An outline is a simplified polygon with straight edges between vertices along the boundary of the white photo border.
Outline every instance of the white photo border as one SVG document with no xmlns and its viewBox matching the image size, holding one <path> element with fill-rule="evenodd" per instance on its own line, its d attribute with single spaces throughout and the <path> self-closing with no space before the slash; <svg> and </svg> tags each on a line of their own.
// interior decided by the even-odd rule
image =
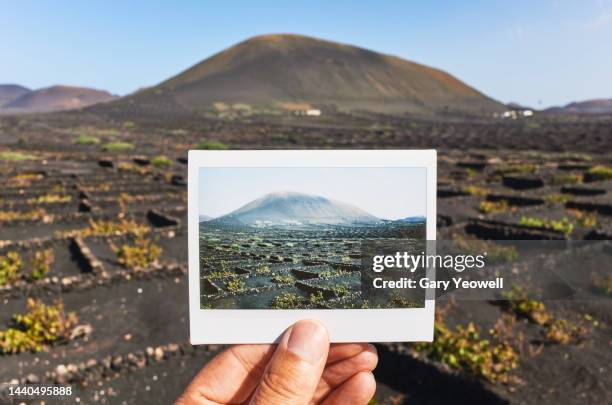
<svg viewBox="0 0 612 405">
<path fill-rule="evenodd" d="M 190 340 L 192 344 L 254 344 L 275 342 L 287 327 L 299 319 L 316 319 L 324 323 L 329 330 L 331 342 L 378 342 L 433 341 L 435 301 L 427 299 L 424 308 L 354 309 L 312 309 L 296 310 L 262 309 L 201 309 L 199 254 L 198 187 L 199 168 L 204 167 L 242 168 L 247 167 L 362 167 L 379 167 L 426 168 L 426 240 L 436 240 L 436 218 L 437 156 L 436 150 L 249 150 L 215 151 L 190 150 L 188 156 L 188 232 Z"/>
</svg>

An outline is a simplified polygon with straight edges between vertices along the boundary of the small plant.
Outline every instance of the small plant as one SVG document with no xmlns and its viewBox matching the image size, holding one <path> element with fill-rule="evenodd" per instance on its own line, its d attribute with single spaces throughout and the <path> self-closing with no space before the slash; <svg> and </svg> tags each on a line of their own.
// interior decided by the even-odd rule
<svg viewBox="0 0 612 405">
<path fill-rule="evenodd" d="M 27 211 L 0 211 L 0 221 L 21 221 L 26 220 L 33 221 L 37 221 L 45 218 L 46 214 L 47 214 L 45 210 L 41 208 L 38 208 Z"/>
<path fill-rule="evenodd" d="M 476 196 L 484 196 L 488 194 L 489 190 L 483 187 L 475 186 L 466 186 L 461 190 L 465 193 L 469 195 Z"/>
<path fill-rule="evenodd" d="M 28 199 L 28 203 L 33 204 L 45 204 L 66 203 L 72 201 L 72 196 L 68 195 L 52 194 L 47 194 L 45 195 L 39 196 L 35 198 Z"/>
<path fill-rule="evenodd" d="M 586 178 L 589 181 L 599 181 L 608 180 L 612 179 L 612 167 L 601 165 L 596 165 L 588 170 L 586 173 Z"/>
<path fill-rule="evenodd" d="M 309 304 L 315 307 L 320 307 L 324 305 L 326 300 L 325 299 L 322 292 L 318 291 L 316 294 L 314 293 L 310 295 L 309 300 Z"/>
<path fill-rule="evenodd" d="M 544 327 L 546 339 L 551 343 L 568 344 L 582 340 L 588 332 L 586 328 L 578 326 L 567 320 L 554 318 L 546 309 L 542 302 L 530 298 L 525 290 L 517 286 L 513 286 L 511 290 L 501 295 L 508 300 L 509 308 L 517 314 L 525 317 L 535 323 Z"/>
<path fill-rule="evenodd" d="M 342 285 L 333 286 L 331 289 L 336 295 L 337 297 L 341 297 L 344 296 L 349 293 L 350 290 L 348 285 L 344 284 L 340 284 Z"/>
<path fill-rule="evenodd" d="M 34 280 L 39 280 L 45 277 L 49 272 L 52 265 L 54 261 L 54 252 L 52 248 L 47 249 L 35 252 L 34 257 L 32 260 L 32 269 L 31 278 Z"/>
<path fill-rule="evenodd" d="M 472 168 L 466 168 L 465 171 L 466 174 L 469 179 L 473 179 L 477 177 L 478 176 L 478 172 L 476 169 Z"/>
<path fill-rule="evenodd" d="M 547 204 L 552 205 L 559 204 L 563 204 L 570 200 L 571 196 L 567 194 L 552 193 L 545 196 L 544 199 Z"/>
<path fill-rule="evenodd" d="M 587 228 L 592 228 L 597 226 L 597 216 L 595 213 L 591 213 L 575 209 L 567 210 L 569 214 L 576 218 L 577 224 L 582 227 Z"/>
<path fill-rule="evenodd" d="M 295 309 L 300 307 L 302 303 L 302 298 L 296 294 L 292 293 L 283 293 L 276 297 L 272 300 L 271 307 L 275 309 Z"/>
<path fill-rule="evenodd" d="M 0 160 L 9 161 L 17 161 L 36 160 L 39 158 L 35 155 L 18 152 L 8 151 L 2 151 L 4 152 L 0 152 Z"/>
<path fill-rule="evenodd" d="M 432 360 L 439 361 L 454 369 L 461 369 L 490 381 L 506 383 L 512 381 L 509 373 L 518 367 L 519 356 L 510 344 L 504 341 L 494 344 L 487 339 L 481 338 L 478 328 L 471 321 L 467 326 L 457 325 L 454 331 L 447 327 L 442 320 L 436 320 L 434 327 L 434 341 L 430 343 L 419 343 L 414 346 L 416 350 L 423 353 Z"/>
<path fill-rule="evenodd" d="M 125 152 L 134 149 L 134 144 L 127 142 L 121 141 L 117 141 L 115 142 L 111 142 L 107 143 L 103 146 L 103 150 L 107 152 Z"/>
<path fill-rule="evenodd" d="M 209 279 L 218 279 L 220 280 L 232 278 L 236 276 L 235 274 L 227 270 L 223 270 L 219 271 L 211 271 L 208 276 Z"/>
<path fill-rule="evenodd" d="M 495 242 L 477 239 L 465 239 L 458 236 L 453 236 L 453 243 L 456 248 L 470 255 L 479 255 L 486 252 L 486 264 L 498 264 L 516 261 L 519 256 L 516 248 L 510 245 L 506 246 Z"/>
<path fill-rule="evenodd" d="M 560 174 L 556 175 L 551 178 L 551 185 L 572 184 L 579 184 L 583 182 L 583 175 L 579 173 L 568 173 L 566 174 Z"/>
<path fill-rule="evenodd" d="M 75 139 L 74 143 L 80 145 L 93 145 L 98 144 L 101 142 L 99 138 L 95 136 L 83 134 L 79 136 L 79 137 Z"/>
<path fill-rule="evenodd" d="M 523 316 L 540 325 L 546 325 L 552 318 L 541 301 L 530 299 L 526 291 L 522 288 L 518 286 L 513 286 L 510 291 L 502 293 L 503 297 L 508 300 L 508 303 L 511 310 L 519 315 Z"/>
<path fill-rule="evenodd" d="M 33 182 L 38 181 L 44 178 L 44 176 L 40 174 L 34 173 L 22 173 L 9 178 L 9 185 L 28 186 Z"/>
<path fill-rule="evenodd" d="M 227 282 L 226 287 L 228 291 L 234 293 L 238 293 L 244 291 L 246 288 L 246 284 L 242 279 L 238 278 L 235 278 Z"/>
<path fill-rule="evenodd" d="M 603 275 L 593 272 L 591 275 L 591 283 L 594 288 L 598 291 L 605 294 L 612 296 L 612 274 Z M 1 285 L 1 280 L 0 283 Z"/>
<path fill-rule="evenodd" d="M 414 299 L 408 298 L 404 296 L 398 292 L 394 291 L 390 296 L 387 305 L 388 308 L 417 308 L 422 307 L 422 304 L 418 301 Z"/>
<path fill-rule="evenodd" d="M 271 280 L 275 283 L 283 285 L 292 284 L 294 283 L 294 278 L 290 275 L 274 275 Z"/>
<path fill-rule="evenodd" d="M 18 353 L 28 351 L 32 351 L 37 352 L 42 350 L 52 343 L 62 340 L 68 340 L 73 329 L 76 325 L 78 320 L 74 312 L 66 313 L 62 302 L 58 301 L 51 305 L 46 305 L 41 301 L 30 298 L 27 301 L 27 312 L 24 314 L 19 314 L 13 315 L 13 320 L 16 326 L 0 332 L 0 351 L 3 353 Z"/>
<path fill-rule="evenodd" d="M 534 173 L 538 170 L 538 166 L 533 164 L 515 164 L 511 165 L 506 165 L 496 169 L 493 173 L 494 176 L 502 176 L 510 174 L 523 174 Z"/>
<path fill-rule="evenodd" d="M 135 164 L 128 162 L 122 162 L 117 165 L 119 171 L 126 172 L 135 173 L 139 174 L 144 175 L 150 172 L 150 170 L 145 167 L 138 166 Z"/>
<path fill-rule="evenodd" d="M 20 255 L 16 252 L 10 251 L 5 255 L 0 256 L 0 286 L 13 283 L 20 277 L 18 272 L 22 265 L 23 264 Z"/>
<path fill-rule="evenodd" d="M 509 206 L 507 200 L 501 200 L 497 201 L 484 201 L 480 202 L 479 207 L 479 212 L 486 214 L 498 212 L 506 212 Z"/>
<path fill-rule="evenodd" d="M 105 220 L 90 220 L 90 225 L 86 228 L 55 233 L 57 236 L 66 237 L 75 237 L 104 236 L 110 236 L 115 235 L 117 236 L 129 234 L 136 236 L 143 235 L 151 230 L 148 226 L 140 224 L 135 221 L 123 218 L 120 218 L 119 221 Z"/>
<path fill-rule="evenodd" d="M 145 238 L 141 235 L 135 239 L 134 244 L 132 245 L 125 244 L 115 252 L 118 258 L 119 263 L 128 268 L 136 271 L 145 269 L 158 263 L 158 259 L 162 252 L 161 248 L 149 239 Z"/>
<path fill-rule="evenodd" d="M 263 275 L 270 274 L 271 272 L 271 270 L 269 266 L 265 265 L 260 265 L 255 269 L 255 273 L 259 275 Z"/>
<path fill-rule="evenodd" d="M 203 140 L 197 144 L 195 148 L 195 149 L 204 150 L 224 150 L 228 149 L 228 146 L 222 142 L 209 140 Z"/>
<path fill-rule="evenodd" d="M 547 325 L 546 334 L 546 338 L 551 342 L 561 344 L 570 344 L 570 343 L 583 340 L 587 332 L 586 328 L 578 326 L 565 319 L 554 319 Z"/>
<path fill-rule="evenodd" d="M 173 165 L 173 161 L 165 156 L 162 155 L 154 157 L 151 161 L 151 164 L 161 169 L 162 168 L 168 168 L 172 166 Z"/>
<path fill-rule="evenodd" d="M 574 229 L 574 225 L 566 216 L 559 220 L 553 220 L 543 219 L 532 217 L 528 217 L 522 216 L 519 221 L 519 225 L 536 228 L 550 229 L 556 231 L 561 232 L 566 235 L 570 235 Z"/>
</svg>

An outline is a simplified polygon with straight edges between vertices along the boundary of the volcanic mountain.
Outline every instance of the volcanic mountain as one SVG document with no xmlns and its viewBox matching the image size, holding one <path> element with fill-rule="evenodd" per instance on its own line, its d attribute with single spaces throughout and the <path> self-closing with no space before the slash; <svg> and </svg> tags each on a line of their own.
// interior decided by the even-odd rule
<svg viewBox="0 0 612 405">
<path fill-rule="evenodd" d="M 209 222 L 215 224 L 259 226 L 308 225 L 346 225 L 369 224 L 379 222 L 379 219 L 355 206 L 342 202 L 333 200 L 319 196 L 293 192 L 275 192 L 263 196 L 228 214 L 215 219 Z"/>
<path fill-rule="evenodd" d="M 77 109 L 99 103 L 110 101 L 117 97 L 105 91 L 88 88 L 65 86 L 59 85 L 26 92 L 1 106 L 0 111 L 10 113 L 19 113 L 44 112 Z"/>
<path fill-rule="evenodd" d="M 392 113 L 414 112 L 427 113 L 439 112 L 446 109 L 476 113 L 485 113 L 504 110 L 504 106 L 443 71 L 396 57 L 353 46 L 297 35 L 265 35 L 246 40 L 206 59 L 165 82 L 131 96 L 132 103 L 172 103 L 193 111 L 207 110 L 240 103 L 249 107 L 280 108 L 289 109 L 332 106 L 345 110 L 365 110 Z"/>
<path fill-rule="evenodd" d="M 568 104 L 563 107 L 554 107 L 544 110 L 548 112 L 566 114 L 612 114 L 612 99 L 595 99 L 579 102 L 573 102 Z"/>
<path fill-rule="evenodd" d="M 25 94 L 26 94 L 32 91 L 25 87 L 19 85 L 11 84 L 0 84 L 0 109 L 4 105 L 20 97 Z"/>
</svg>

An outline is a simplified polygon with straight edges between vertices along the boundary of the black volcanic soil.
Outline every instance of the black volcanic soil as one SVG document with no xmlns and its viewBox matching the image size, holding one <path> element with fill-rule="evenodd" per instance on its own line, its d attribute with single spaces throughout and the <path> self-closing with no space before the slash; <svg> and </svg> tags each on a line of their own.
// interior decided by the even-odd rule
<svg viewBox="0 0 612 405">
<path fill-rule="evenodd" d="M 0 171 L 3 181 L 0 212 L 27 212 L 41 207 L 47 213 L 43 217 L 0 220 L 0 256 L 15 249 L 29 262 L 30 254 L 43 248 L 54 249 L 56 260 L 47 278 L 39 282 L 27 281 L 0 291 L 0 328 L 6 328 L 12 314 L 23 311 L 28 295 L 49 301 L 61 297 L 69 311 L 76 311 L 81 324 L 91 325 L 91 335 L 53 346 L 46 352 L 0 356 L 0 383 L 14 379 L 51 382 L 58 380 L 58 366 L 69 366 L 74 371 L 65 377 L 75 388 L 81 403 L 171 403 L 200 367 L 222 348 L 213 346 L 192 347 L 188 342 L 186 255 L 186 151 L 202 140 L 222 142 L 231 148 L 439 148 L 439 238 L 476 236 L 493 240 L 509 235 L 540 238 L 605 239 L 612 238 L 612 188 L 609 180 L 575 184 L 575 180 L 596 165 L 612 166 L 612 138 L 610 121 L 603 118 L 574 121 L 551 120 L 508 122 L 446 117 L 434 122 L 421 117 L 389 117 L 370 114 L 299 119 L 292 117 L 244 117 L 233 120 L 219 120 L 186 113 L 174 115 L 166 123 L 151 110 L 134 118 L 134 110 L 108 110 L 101 116 L 93 110 L 76 113 L 0 118 L 0 154 L 9 151 L 30 155 L 36 160 L 0 161 Z M 521 318 L 514 327 L 525 336 L 525 351 L 514 374 L 524 382 L 517 384 L 494 384 L 414 355 L 409 344 L 379 344 L 378 388 L 377 399 L 384 404 L 398 403 L 577 404 L 612 403 L 610 371 L 610 300 L 606 297 L 596 301 L 546 302 L 552 314 L 580 323 L 587 314 L 598 322 L 582 342 L 566 345 L 542 344 L 542 328 Z M 149 234 L 163 249 L 160 268 L 152 267 L 143 272 L 128 271 L 117 262 L 109 245 L 131 242 L 130 236 L 84 237 L 83 242 L 104 268 L 92 272 L 66 232 L 85 228 L 93 218 L 117 220 L 120 214 L 151 227 Z M 494 302 L 458 303 L 446 313 L 449 325 L 473 322 L 486 332 L 506 310 Z M 565 217 L 576 223 L 571 235 L 519 226 L 522 216 L 553 220 Z M 131 142 L 135 148 L 125 152 L 103 151 L 104 143 L 120 140 Z M 482 201 L 508 201 L 506 211 L 486 213 L 480 211 Z M 37 198 L 51 194 L 70 195 L 70 202 L 37 204 Z M 147 213 L 153 208 L 169 218 L 178 218 L 179 222 L 164 227 Z M 146 161 L 163 154 L 174 162 L 170 168 L 156 168 Z M 81 133 L 99 137 L 99 144 L 75 144 Z M 595 223 L 577 223 L 576 203 L 580 212 L 594 215 Z M 536 187 L 522 187 L 522 179 L 539 179 Z M 517 182 L 503 181 L 511 174 Z M 549 198 L 556 194 L 567 196 L 562 199 Z"/>
</svg>

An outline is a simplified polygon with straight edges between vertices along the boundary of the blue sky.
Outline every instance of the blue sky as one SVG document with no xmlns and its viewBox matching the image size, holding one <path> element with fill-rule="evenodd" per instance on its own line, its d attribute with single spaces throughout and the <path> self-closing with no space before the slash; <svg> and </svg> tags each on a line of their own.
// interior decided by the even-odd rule
<svg viewBox="0 0 612 405">
<path fill-rule="evenodd" d="M 59 1 L 3 1 L 0 21 L 0 83 L 18 83 L 34 88 L 60 83 L 101 88 L 123 95 L 142 87 L 156 84 L 218 51 L 252 36 L 268 33 L 296 33 L 358 45 L 443 69 L 487 94 L 503 102 L 514 101 L 538 107 L 591 98 L 612 98 L 612 0 L 414 1 L 235 1 L 231 2 L 207 1 L 95 1 Z"/>
<path fill-rule="evenodd" d="M 271 192 L 290 191 L 322 196 L 354 205 L 380 218 L 387 219 L 397 219 L 413 216 L 426 216 L 426 169 L 421 168 L 199 168 L 198 214 L 216 217 L 229 213 L 258 198 Z"/>
</svg>

